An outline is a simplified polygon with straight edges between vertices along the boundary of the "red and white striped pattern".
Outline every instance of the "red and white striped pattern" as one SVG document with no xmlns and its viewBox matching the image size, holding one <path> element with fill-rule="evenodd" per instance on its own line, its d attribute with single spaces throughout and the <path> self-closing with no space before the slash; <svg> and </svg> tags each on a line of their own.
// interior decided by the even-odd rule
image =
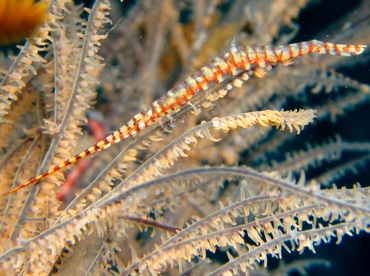
<svg viewBox="0 0 370 276">
<path fill-rule="evenodd" d="M 79 154 L 52 168 L 11 190 L 10 194 L 43 178 L 78 161 L 79 160 L 111 146 L 130 137 L 134 137 L 141 131 L 156 123 L 163 117 L 167 115 L 172 115 L 179 111 L 182 107 L 190 101 L 195 94 L 212 88 L 215 84 L 220 83 L 229 78 L 238 75 L 243 72 L 253 73 L 259 77 L 264 75 L 264 69 L 270 70 L 271 66 L 277 63 L 289 64 L 291 59 L 309 53 L 316 53 L 340 56 L 349 56 L 358 55 L 363 52 L 366 45 L 345 45 L 323 42 L 315 40 L 303 42 L 281 46 L 262 46 L 254 47 L 237 45 L 234 40 L 220 55 L 216 57 L 207 65 L 201 68 L 193 74 L 189 76 L 182 82 L 171 89 L 164 95 L 155 101 L 143 111 L 137 114 L 129 121 L 119 129 L 115 131 L 104 139 Z M 239 87 L 243 80 L 248 80 L 244 77 L 233 84 Z"/>
</svg>

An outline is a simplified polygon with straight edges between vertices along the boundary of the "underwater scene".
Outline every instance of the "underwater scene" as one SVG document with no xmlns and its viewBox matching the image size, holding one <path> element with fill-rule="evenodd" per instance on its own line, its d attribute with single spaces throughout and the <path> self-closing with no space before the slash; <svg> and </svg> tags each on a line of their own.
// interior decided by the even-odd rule
<svg viewBox="0 0 370 276">
<path fill-rule="evenodd" d="M 2 0 L 0 7 L 0 275 L 370 275 L 368 251 L 370 247 L 370 39 L 370 1 L 298 0 L 85 0 Z"/>
</svg>

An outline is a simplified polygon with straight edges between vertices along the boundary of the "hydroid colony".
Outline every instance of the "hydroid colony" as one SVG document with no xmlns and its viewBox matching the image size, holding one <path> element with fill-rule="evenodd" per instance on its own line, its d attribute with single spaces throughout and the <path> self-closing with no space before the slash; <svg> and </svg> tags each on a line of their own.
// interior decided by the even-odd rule
<svg viewBox="0 0 370 276">
<path fill-rule="evenodd" d="M 367 52 L 361 53 L 369 33 L 365 1 L 358 8 L 357 21 L 346 18 L 351 24 L 330 39 L 341 44 L 313 41 L 279 47 L 255 47 L 255 45 L 286 45 L 299 26 L 291 21 L 308 1 L 142 1 L 124 10 L 128 14 L 121 19 L 121 2 L 98 1 L 84 11 L 71 1 L 54 0 L 49 2 L 45 21 L 28 40 L 16 58 L 7 66 L 1 84 L 1 157 L 0 178 L 2 186 L 1 209 L 1 265 L 4 271 L 16 274 L 76 273 L 81 274 L 157 274 L 164 271 L 176 275 L 181 271 L 216 275 L 239 274 L 247 269 L 258 268 L 270 256 L 281 258 L 283 251 L 314 249 L 320 242 L 369 229 L 369 189 L 358 186 L 340 189 L 323 187 L 318 182 L 331 184 L 346 171 L 367 163 L 369 148 L 368 142 L 337 140 L 292 152 L 291 148 L 313 134 L 305 126 L 315 121 L 333 128 L 340 113 L 350 118 L 350 110 L 367 100 L 368 86 L 334 71 L 341 65 L 348 69 L 353 64 L 360 65 L 368 59 Z M 62 204 L 55 197 L 64 180 L 64 173 L 58 169 L 99 150 L 85 172 L 80 173 L 70 199 Z M 103 114 L 107 133 L 119 129 L 86 151 L 89 143 L 80 139 L 81 129 L 97 98 L 95 109 Z M 361 153 L 312 178 L 310 168 L 324 168 L 330 160 L 338 160 L 343 152 Z M 341 55 L 362 55 L 347 57 L 325 57 L 313 54 L 294 59 L 294 65 L 270 67 L 278 62 L 287 65 L 291 58 L 307 52 Z M 36 185 L 30 185 L 9 195 L 9 191 L 51 168 Z M 209 258 L 215 249 L 226 257 L 224 264 Z M 331 91 L 329 100 L 312 104 L 312 97 L 328 95 L 323 90 Z M 270 163 L 271 156 L 292 153 L 285 159 Z M 267 127 L 301 133 L 296 137 Z M 288 99 L 293 99 L 294 108 L 284 111 Z M 223 46 L 236 39 L 223 51 Z M 110 11 L 110 4 L 118 5 Z M 83 147 L 75 151 L 79 143 Z M 302 170 L 309 172 L 306 178 Z"/>
</svg>

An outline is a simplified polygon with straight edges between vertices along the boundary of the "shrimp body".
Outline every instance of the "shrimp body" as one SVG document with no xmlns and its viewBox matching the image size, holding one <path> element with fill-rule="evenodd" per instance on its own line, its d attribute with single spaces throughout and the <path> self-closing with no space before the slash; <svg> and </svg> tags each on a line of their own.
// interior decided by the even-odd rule
<svg viewBox="0 0 370 276">
<path fill-rule="evenodd" d="M 244 72 L 253 73 L 258 77 L 262 77 L 266 70 L 270 70 L 272 65 L 279 63 L 286 65 L 290 63 L 292 58 L 315 52 L 321 54 L 340 56 L 352 56 L 361 54 L 367 45 L 346 45 L 323 42 L 315 40 L 280 46 L 261 46 L 255 47 L 238 45 L 234 40 L 221 54 L 216 57 L 208 64 L 204 66 L 168 91 L 167 93 L 155 101 L 141 112 L 137 114 L 120 128 L 112 133 L 89 148 L 58 165 L 46 171 L 32 179 L 12 189 L 9 193 L 12 193 L 35 182 L 84 158 L 95 153 L 103 150 L 119 142 L 135 136 L 141 131 L 152 125 L 156 124 L 165 116 L 171 116 L 181 110 L 183 106 L 189 103 L 195 94 L 200 93 L 209 89 L 231 77 L 234 77 Z"/>
</svg>

